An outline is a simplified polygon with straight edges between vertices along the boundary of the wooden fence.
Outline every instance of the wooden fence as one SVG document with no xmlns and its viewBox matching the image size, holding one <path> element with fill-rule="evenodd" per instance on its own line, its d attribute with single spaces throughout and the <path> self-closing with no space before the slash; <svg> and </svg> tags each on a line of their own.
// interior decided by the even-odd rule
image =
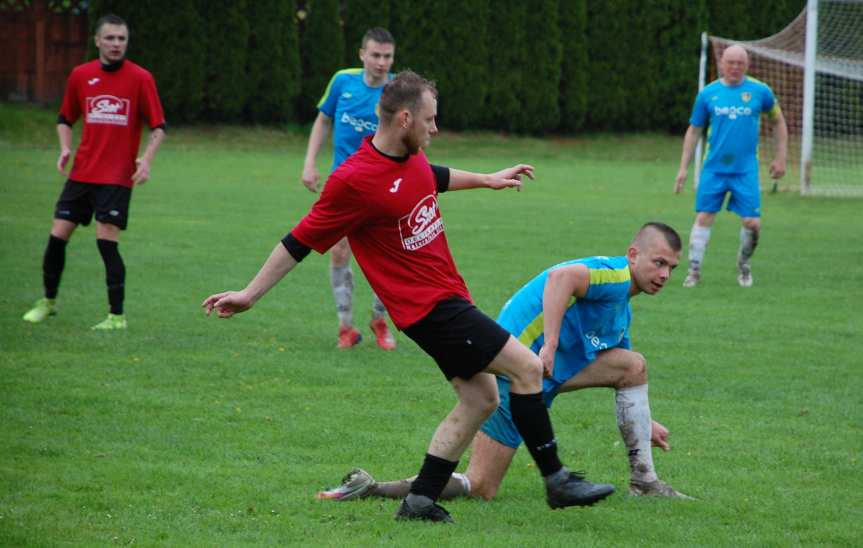
<svg viewBox="0 0 863 548">
<path fill-rule="evenodd" d="M 66 78 L 73 67 L 85 61 L 89 38 L 87 16 L 77 7 L 69 8 L 67 3 L 44 0 L 3 0 L 0 4 L 0 53 L 0 84 L 0 100 L 27 101 L 42 104 L 56 103 L 62 99 Z"/>
</svg>

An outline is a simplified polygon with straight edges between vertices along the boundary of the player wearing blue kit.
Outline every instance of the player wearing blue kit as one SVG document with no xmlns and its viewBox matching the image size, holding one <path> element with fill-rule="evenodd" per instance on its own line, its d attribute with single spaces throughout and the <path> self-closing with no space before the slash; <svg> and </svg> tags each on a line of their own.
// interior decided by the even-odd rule
<svg viewBox="0 0 863 548">
<path fill-rule="evenodd" d="M 333 132 L 333 160 L 330 171 L 334 171 L 358 149 L 364 137 L 375 134 L 378 124 L 377 105 L 385 84 L 392 76 L 389 71 L 394 60 L 395 43 L 391 34 L 384 28 L 372 28 L 364 35 L 359 53 L 364 67 L 340 70 L 333 75 L 318 105 L 319 112 L 312 127 L 303 169 L 302 182 L 311 192 L 317 193 L 320 185 L 320 173 L 316 166 L 317 155 L 331 127 Z M 353 324 L 353 272 L 350 264 L 351 251 L 346 238 L 331 248 L 330 278 L 339 320 L 338 349 L 350 348 L 362 341 L 362 336 Z M 386 308 L 374 293 L 370 327 L 376 338 L 377 345 L 384 350 L 393 350 L 397 344 L 386 323 Z"/>
<path fill-rule="evenodd" d="M 727 193 L 731 195 L 726 208 L 741 216 L 740 246 L 737 259 L 738 282 L 741 287 L 750 287 L 753 281 L 750 260 L 759 241 L 761 208 L 758 157 L 759 126 L 761 115 L 766 115 L 773 122 L 776 148 L 770 174 L 776 180 L 785 174 L 787 146 L 787 125 L 771 89 L 765 84 L 747 76 L 748 56 L 745 49 L 737 45 L 728 47 L 723 53 L 720 62 L 721 78 L 707 86 L 696 97 L 684 142 L 680 166 L 675 183 L 675 193 L 682 190 L 697 141 L 703 129 L 709 125 L 707 154 L 696 195 L 696 218 L 690 234 L 689 249 L 689 271 L 683 286 L 694 287 L 700 280 L 702 262 L 716 214 L 721 209 Z"/>
<path fill-rule="evenodd" d="M 616 389 L 616 411 L 618 426 L 627 449 L 630 463 L 630 494 L 688 498 L 658 478 L 653 464 L 651 443 L 669 450 L 667 429 L 651 419 L 648 399 L 646 363 L 644 357 L 630 349 L 629 327 L 632 317 L 629 299 L 639 293 L 656 294 L 661 290 L 678 264 L 681 244 L 678 234 L 670 226 L 660 223 L 646 223 L 637 234 L 624 257 L 593 257 L 565 262 L 544 271 L 519 290 L 503 307 L 497 321 L 522 343 L 539 355 L 546 373 L 542 395 L 548 407 L 559 393 L 594 387 L 610 387 Z M 499 407 L 475 436 L 469 465 L 465 474 L 454 474 L 440 498 L 471 496 L 489 499 L 494 497 L 522 440 L 511 418 L 508 379 L 498 376 Z M 363 469 L 353 469 L 343 480 L 340 486 L 317 494 L 320 499 L 349 500 L 373 496 L 393 498 L 403 497 L 413 478 L 391 482 L 377 482 Z"/>
<path fill-rule="evenodd" d="M 593 257 L 568 261 L 552 267 L 540 274 L 523 287 L 506 303 L 497 319 L 498 323 L 536 353 L 542 355 L 545 344 L 545 316 L 543 308 L 544 294 L 549 276 L 558 276 L 557 269 L 569 269 L 575 265 L 584 265 L 590 281 L 584 296 L 570 298 L 559 327 L 553 370 L 543 381 L 543 394 L 546 405 L 550 406 L 564 384 L 595 360 L 601 350 L 613 348 L 630 349 L 629 328 L 631 317 L 629 299 L 632 286 L 627 256 L 614 257 Z M 516 449 L 522 441 L 511 419 L 507 398 L 509 391 L 509 380 L 500 375 L 497 380 L 502 402 L 497 411 L 480 429 L 494 439 Z"/>
</svg>

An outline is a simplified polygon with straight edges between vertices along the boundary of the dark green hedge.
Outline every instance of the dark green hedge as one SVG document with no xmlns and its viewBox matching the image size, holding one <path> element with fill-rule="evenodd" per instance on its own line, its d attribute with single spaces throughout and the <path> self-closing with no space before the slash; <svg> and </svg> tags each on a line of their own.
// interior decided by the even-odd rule
<svg viewBox="0 0 863 548">
<path fill-rule="evenodd" d="M 302 63 L 302 78 L 298 109 L 298 114 L 301 120 L 312 120 L 317 114 L 316 106 L 334 72 L 344 67 L 344 40 L 340 24 L 340 0 L 306 0 L 304 7 L 305 16 L 302 22 L 302 33 L 300 41 L 300 52 Z"/>
<path fill-rule="evenodd" d="M 357 53 L 362 35 L 373 25 L 388 28 L 397 40 L 395 68 L 410 68 L 436 81 L 439 89 L 439 126 L 452 129 L 487 128 L 501 131 L 540 134 L 549 132 L 661 130 L 678 131 L 685 127 L 696 87 L 701 32 L 742 40 L 765 37 L 780 31 L 805 7 L 806 0 L 775 0 L 756 2 L 737 0 L 427 0 L 222 0 L 185 2 L 114 0 L 91 0 L 89 10 L 91 27 L 103 13 L 115 13 L 129 20 L 131 34 L 129 57 L 154 72 L 170 123 L 202 122 L 309 123 L 316 114 L 316 104 L 335 70 L 360 65 Z"/>
<path fill-rule="evenodd" d="M 301 73 L 296 20 L 296 7 L 294 1 L 274 0 L 250 0 L 247 15 L 250 26 L 246 80 L 250 91 L 246 105 L 246 118 L 256 123 L 286 122 L 294 119 L 296 107 L 295 102 L 300 90 Z"/>
<path fill-rule="evenodd" d="M 342 18 L 345 49 L 344 67 L 357 67 L 361 65 L 358 55 L 358 51 L 361 46 L 362 37 L 370 28 L 381 27 L 391 30 L 390 13 L 390 2 L 386 0 L 353 0 L 344 4 Z"/>
<path fill-rule="evenodd" d="M 559 23 L 561 31 L 562 55 L 560 93 L 560 130 L 573 133 L 581 129 L 584 123 L 587 107 L 587 70 L 588 57 L 586 46 L 587 0 L 560 1 Z"/>
</svg>

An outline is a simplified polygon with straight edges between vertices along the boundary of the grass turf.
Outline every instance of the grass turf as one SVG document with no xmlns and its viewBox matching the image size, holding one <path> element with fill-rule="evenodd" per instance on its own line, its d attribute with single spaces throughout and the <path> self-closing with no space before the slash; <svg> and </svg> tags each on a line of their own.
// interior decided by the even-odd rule
<svg viewBox="0 0 863 548">
<path fill-rule="evenodd" d="M 335 318 L 325 259 L 313 254 L 252 311 L 229 321 L 203 317 L 198 307 L 207 294 L 244 285 L 279 239 L 308 208 L 315 198 L 298 183 L 306 136 L 295 130 L 204 128 L 172 130 L 154 164 L 152 181 L 134 191 L 130 228 L 119 245 L 127 266 L 127 332 L 99 333 L 88 331 L 107 311 L 103 271 L 91 227 L 79 229 L 69 246 L 58 315 L 37 326 L 19 318 L 41 292 L 41 261 L 54 201 L 63 181 L 55 172 L 54 112 L 0 103 L 0 277 L 0 350 L 0 545 L 112 544 L 232 545 L 249 544 L 628 545 L 854 545 L 861 536 L 863 412 L 859 306 L 863 303 L 860 200 L 801 199 L 794 191 L 763 195 L 764 234 L 754 261 L 755 287 L 742 291 L 734 281 L 738 223 L 732 214 L 719 215 L 705 262 L 701 286 L 682 289 L 684 264 L 661 295 L 634 299 L 633 345 L 649 359 L 652 414 L 672 430 L 672 452 L 654 454 L 660 476 L 699 501 L 640 500 L 618 494 L 592 508 L 548 511 L 538 476 L 525 451 L 519 452 L 496 501 L 445 502 L 457 521 L 453 528 L 392 521 L 395 501 L 326 502 L 313 499 L 317 489 L 335 484 L 351 466 L 363 466 L 380 480 L 415 474 L 435 426 L 456 400 L 431 361 L 402 334 L 396 352 L 378 352 L 366 325 L 370 294 L 359 274 L 355 314 L 367 341 L 350 352 L 335 352 Z M 622 254 L 635 230 L 646 220 L 668 221 L 686 237 L 693 218 L 691 188 L 679 196 L 671 194 L 681 138 L 654 135 L 547 140 L 466 134 L 438 136 L 428 153 L 434 162 L 474 170 L 489 170 L 518 162 L 534 163 L 538 176 L 522 193 L 475 191 L 441 195 L 441 206 L 453 254 L 479 306 L 493 316 L 512 292 L 542 269 L 561 260 L 595 254 Z M 612 391 L 601 389 L 563 395 L 551 410 L 564 460 L 596 481 L 610 481 L 626 492 L 627 460 L 615 426 Z"/>
</svg>

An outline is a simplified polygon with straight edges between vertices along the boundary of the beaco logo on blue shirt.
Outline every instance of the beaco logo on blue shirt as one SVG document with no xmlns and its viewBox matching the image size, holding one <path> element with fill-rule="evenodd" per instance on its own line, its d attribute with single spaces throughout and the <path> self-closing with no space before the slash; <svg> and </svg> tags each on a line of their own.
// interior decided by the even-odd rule
<svg viewBox="0 0 863 548">
<path fill-rule="evenodd" d="M 729 119 L 733 120 L 740 116 L 751 116 L 753 110 L 749 107 L 745 107 L 725 106 L 726 107 L 714 106 L 714 115 L 718 117 L 721 116 L 728 116 Z"/>
<path fill-rule="evenodd" d="M 350 125 L 356 131 L 361 133 L 365 131 L 372 132 L 372 133 L 376 132 L 377 124 L 373 122 L 360 118 L 352 116 L 343 111 L 340 121 L 342 123 Z"/>
</svg>

